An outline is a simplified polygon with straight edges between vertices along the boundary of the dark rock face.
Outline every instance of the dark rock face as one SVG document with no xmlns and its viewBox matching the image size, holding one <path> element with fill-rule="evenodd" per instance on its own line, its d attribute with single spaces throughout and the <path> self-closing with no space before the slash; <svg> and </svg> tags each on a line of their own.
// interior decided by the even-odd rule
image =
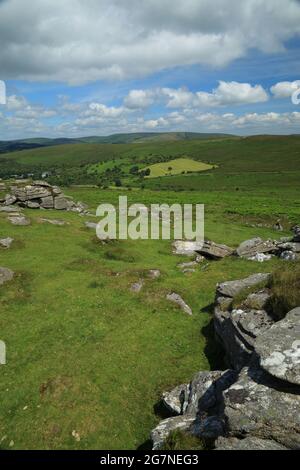
<svg viewBox="0 0 300 470">
<path fill-rule="evenodd" d="M 22 185 L 16 184 L 11 187 L 11 194 L 7 195 L 4 201 L 4 205 L 1 209 L 12 206 L 14 204 L 22 207 L 26 207 L 32 209 L 45 209 L 68 210 L 82 214 L 87 213 L 87 206 L 81 202 L 75 203 L 72 198 L 65 196 L 57 186 L 52 186 L 48 183 L 43 181 L 36 181 L 29 184 Z"/>
<path fill-rule="evenodd" d="M 166 408 L 178 416 L 162 421 L 152 433 L 153 449 L 160 449 L 172 430 L 178 429 L 200 438 L 206 445 L 213 446 L 217 450 L 273 450 L 300 449 L 300 307 L 289 312 L 284 319 L 275 323 L 265 309 L 271 294 L 267 288 L 261 288 L 261 284 L 268 281 L 270 274 L 259 274 L 240 280 L 227 282 L 217 285 L 214 319 L 216 335 L 223 344 L 229 365 L 234 369 L 225 371 L 202 371 L 195 375 L 190 384 L 184 384 L 163 395 Z M 232 306 L 242 291 L 241 308 L 234 309 Z M 252 291 L 247 295 L 247 288 Z"/>
</svg>

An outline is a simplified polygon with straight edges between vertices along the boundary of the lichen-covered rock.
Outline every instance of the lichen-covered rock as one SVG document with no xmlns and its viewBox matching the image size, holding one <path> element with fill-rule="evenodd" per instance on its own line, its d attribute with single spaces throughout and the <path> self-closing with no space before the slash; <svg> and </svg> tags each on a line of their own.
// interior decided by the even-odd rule
<svg viewBox="0 0 300 470">
<path fill-rule="evenodd" d="M 4 267 L 0 267 L 0 285 L 2 285 L 7 282 L 12 280 L 14 276 L 14 272 L 13 271 L 9 269 Z"/>
<path fill-rule="evenodd" d="M 253 288 L 257 285 L 258 286 L 262 283 L 267 283 L 270 278 L 270 273 L 259 273 L 250 276 L 244 279 L 240 280 L 229 281 L 217 284 L 217 295 L 234 298 L 233 297 L 237 296 L 241 292 L 247 289 Z"/>
<path fill-rule="evenodd" d="M 54 208 L 57 210 L 67 210 L 68 208 L 68 200 L 63 196 L 58 196 L 54 198 Z"/>
<path fill-rule="evenodd" d="M 236 437 L 242 437 L 255 436 L 264 439 L 273 440 L 289 448 L 296 449 L 300 449 L 300 416 L 299 412 L 300 402 L 299 388 L 295 387 L 288 387 L 285 389 L 279 381 L 266 374 L 262 369 L 256 368 L 244 368 L 241 372 L 237 380 L 233 385 L 223 392 L 224 402 L 224 414 L 227 425 L 227 432 L 229 436 Z"/>
<path fill-rule="evenodd" d="M 233 249 L 223 244 L 218 244 L 211 241 L 205 241 L 202 247 L 201 248 L 196 250 L 197 252 L 207 258 L 212 259 L 221 259 L 230 256 L 234 253 Z"/>
<path fill-rule="evenodd" d="M 41 198 L 41 202 L 40 205 L 42 208 L 49 209 L 53 209 L 54 207 L 54 199 L 52 195 L 47 197 Z"/>
<path fill-rule="evenodd" d="M 285 250 L 287 251 L 283 251 L 280 255 L 280 258 L 286 261 L 295 261 L 299 259 L 299 253 L 296 253 L 292 251 L 288 250 Z"/>
<path fill-rule="evenodd" d="M 275 253 L 277 250 L 276 244 L 270 240 L 264 241 L 258 237 L 242 242 L 236 250 L 237 255 L 244 258 L 250 258 L 255 257 L 258 253 L 260 254 L 271 253 Z"/>
<path fill-rule="evenodd" d="M 181 384 L 169 392 L 164 392 L 162 396 L 162 403 L 170 413 L 177 415 L 184 414 L 186 410 L 188 400 L 189 390 L 189 384 Z"/>
<path fill-rule="evenodd" d="M 151 438 L 153 445 L 152 450 L 158 450 L 162 448 L 167 438 L 172 431 L 178 430 L 183 431 L 187 431 L 193 423 L 196 418 L 192 416 L 180 415 L 181 416 L 172 417 L 164 420 L 160 422 L 156 428 L 152 430 L 151 434 Z"/>
<path fill-rule="evenodd" d="M 255 349 L 259 357 L 261 367 L 273 376 L 294 384 L 300 385 L 300 307 L 288 313 L 284 319 L 276 323 L 256 341 Z"/>
<path fill-rule="evenodd" d="M 202 242 L 191 241 L 177 240 L 173 242 L 173 253 L 177 255 L 183 255 L 190 256 L 195 255 L 198 250 L 200 250 L 203 244 Z"/>
<path fill-rule="evenodd" d="M 166 299 L 178 305 L 186 314 L 191 315 L 192 315 L 192 309 L 186 303 L 179 294 L 172 292 L 174 293 L 167 294 Z"/>
<path fill-rule="evenodd" d="M 215 444 L 215 450 L 235 450 L 239 451 L 244 450 L 287 450 L 287 448 L 276 442 L 271 440 L 259 438 L 252 436 L 241 439 L 235 438 L 231 438 L 219 437 Z"/>
<path fill-rule="evenodd" d="M 227 370 L 225 371 L 202 371 L 196 374 L 190 384 L 189 389 L 188 402 L 186 408 L 186 414 L 192 414 L 203 413 L 208 411 L 215 407 L 220 399 L 223 391 L 231 385 L 235 380 L 237 375 L 235 371 L 231 370 Z"/>
</svg>

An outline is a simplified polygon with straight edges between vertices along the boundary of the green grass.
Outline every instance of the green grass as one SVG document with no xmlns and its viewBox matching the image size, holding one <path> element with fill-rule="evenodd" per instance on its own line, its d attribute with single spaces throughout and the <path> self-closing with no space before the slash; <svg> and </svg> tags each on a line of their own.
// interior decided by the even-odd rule
<svg viewBox="0 0 300 470">
<path fill-rule="evenodd" d="M 212 169 L 214 165 L 211 165 L 201 162 L 196 161 L 189 158 L 179 158 L 171 160 L 165 162 L 151 165 L 143 170 L 150 169 L 151 172 L 148 178 L 154 178 L 162 176 L 169 176 L 183 173 L 198 172 L 206 171 Z"/>
<path fill-rule="evenodd" d="M 0 237 L 12 236 L 15 240 L 10 250 L 0 250 L 1 264 L 15 271 L 14 281 L 0 287 L 0 337 L 7 345 L 7 365 L 1 367 L 2 379 L 0 383 L 0 447 L 6 450 L 12 440 L 16 449 L 136 449 L 148 439 L 150 431 L 160 419 L 152 410 L 163 391 L 190 380 L 196 371 L 220 367 L 220 351 L 215 342 L 211 314 L 216 282 L 246 277 L 252 273 L 277 270 L 290 265 L 276 258 L 263 264 L 232 257 L 218 262 L 210 261 L 190 275 L 184 275 L 176 265 L 187 258 L 172 255 L 170 241 L 119 241 L 103 245 L 96 242 L 94 233 L 84 227 L 84 220 L 94 220 L 65 212 L 24 210 L 33 221 L 29 227 L 12 226 L 0 212 Z M 290 227 L 300 220 L 299 184 L 300 180 L 299 161 L 300 139 L 296 137 L 282 138 L 255 138 L 131 144 L 73 144 L 0 155 L 0 166 L 16 163 L 27 169 L 39 165 L 45 169 L 54 164 L 67 173 L 75 166 L 86 171 L 94 165 L 101 171 L 119 164 L 126 175 L 134 164 L 140 169 L 159 161 L 180 159 L 186 154 L 194 161 L 215 163 L 219 167 L 199 174 L 178 175 L 144 179 L 145 190 L 106 190 L 90 187 L 72 187 L 65 190 L 67 194 L 86 202 L 94 211 L 101 202 L 117 204 L 119 195 L 126 194 L 130 203 L 205 203 L 205 235 L 209 239 L 235 247 L 242 241 L 253 237 L 276 238 L 290 234 Z M 193 309 L 193 317 L 186 316 L 165 298 L 169 291 L 177 291 Z M 38 223 L 38 217 L 64 218 L 70 224 L 61 227 Z M 130 292 L 130 285 L 142 278 L 146 281 L 141 293 Z M 146 279 L 148 269 L 160 269 L 161 277 L 157 280 Z M 271 228 L 279 217 L 285 231 L 279 234 Z M 80 436 L 80 442 L 71 435 L 74 429 Z M 128 176 L 128 181 L 134 186 L 134 177 Z"/>
<path fill-rule="evenodd" d="M 32 225 L 27 227 L 15 227 L 9 224 L 4 214 L 0 215 L 1 235 L 14 237 L 16 241 L 10 250 L 1 250 L 1 264 L 16 271 L 16 279 L 0 288 L 0 323 L 1 339 L 7 343 L 7 365 L 1 368 L 0 438 L 2 448 L 7 448 L 12 440 L 16 449 L 74 449 L 135 449 L 148 439 L 150 431 L 159 420 L 152 410 L 162 391 L 189 380 L 196 371 L 216 367 L 219 354 L 214 341 L 210 313 L 217 282 L 246 276 L 253 272 L 275 269 L 281 262 L 276 259 L 264 265 L 234 258 L 216 262 L 210 262 L 204 271 L 199 267 L 193 275 L 185 276 L 176 266 L 183 258 L 172 255 L 170 241 L 130 241 L 114 242 L 104 245 L 95 242 L 95 234 L 84 227 L 84 219 L 74 214 L 55 211 L 47 212 L 47 217 L 62 218 L 70 223 L 62 227 L 38 223 L 39 212 L 26 210 L 26 214 L 32 219 Z M 267 237 L 275 234 L 270 228 L 257 229 L 247 226 L 242 218 L 232 221 L 222 205 L 214 208 L 212 199 L 207 213 L 206 237 L 235 246 L 241 241 L 258 234 Z M 119 194 L 115 191 L 103 191 L 90 188 L 79 188 L 67 192 L 87 202 L 94 208 L 101 202 L 116 202 Z M 172 290 L 178 292 L 193 309 L 194 315 L 190 318 L 165 300 L 165 295 Z M 140 294 L 130 292 L 130 285 L 146 275 L 147 269 L 160 269 L 162 274 L 159 280 L 147 280 Z M 128 192 L 130 200 L 148 203 L 157 201 L 158 193 L 146 191 Z M 182 193 L 182 201 L 199 201 L 199 193 Z M 178 194 L 164 192 L 166 202 L 178 199 Z M 72 435 L 73 429 L 82 437 L 78 443 Z"/>
</svg>

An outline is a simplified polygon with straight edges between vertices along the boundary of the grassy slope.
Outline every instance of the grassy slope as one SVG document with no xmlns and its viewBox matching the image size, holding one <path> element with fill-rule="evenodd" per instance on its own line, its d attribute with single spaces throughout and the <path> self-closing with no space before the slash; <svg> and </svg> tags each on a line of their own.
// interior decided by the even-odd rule
<svg viewBox="0 0 300 470">
<path fill-rule="evenodd" d="M 195 371 L 220 366 L 210 322 L 210 306 L 214 299 L 215 283 L 244 276 L 253 272 L 270 270 L 281 265 L 281 261 L 276 259 L 264 264 L 237 259 L 209 262 L 205 269 L 188 276 L 183 275 L 176 266 L 182 259 L 171 254 L 170 241 L 117 242 L 104 246 L 95 244 L 93 232 L 84 228 L 84 219 L 74 214 L 53 211 L 44 213 L 26 210 L 33 222 L 30 227 L 15 227 L 9 224 L 4 214 L 0 214 L 1 236 L 13 236 L 16 242 L 9 251 L 0 251 L 1 265 L 14 269 L 18 276 L 11 284 L 0 287 L 0 338 L 6 342 L 8 364 L 1 368 L 0 397 L 0 439 L 2 448 L 8 448 L 10 442 L 14 440 L 14 448 L 121 448 L 136 448 L 148 438 L 150 430 L 158 420 L 152 410 L 163 390 L 188 380 Z M 295 171 L 299 161 L 298 140 L 271 142 L 265 159 L 254 150 L 260 140 L 243 139 L 238 144 L 247 155 L 233 163 L 235 173 L 230 172 L 231 153 L 229 148 L 232 144 L 224 140 L 224 155 L 221 159 L 219 146 L 215 147 L 215 161 L 222 168 L 213 171 L 214 183 L 207 181 L 200 191 L 126 191 L 130 202 L 204 202 L 206 206 L 206 237 L 235 247 L 241 241 L 254 236 L 277 238 L 279 234 L 268 228 L 248 226 L 253 223 L 273 224 L 280 214 L 286 228 L 300 219 L 299 188 L 299 173 Z M 77 199 L 85 201 L 94 209 L 103 201 L 116 204 L 119 192 L 84 188 L 66 190 Z M 194 317 L 188 317 L 164 299 L 169 290 L 179 292 L 194 310 Z M 159 268 L 163 274 L 159 280 L 147 282 L 139 294 L 130 293 L 129 286 L 151 268 Z M 39 224 L 36 219 L 41 216 L 66 219 L 71 224 L 63 227 Z M 123 158 L 129 158 L 132 151 L 149 154 L 149 146 L 124 147 Z M 163 151 L 177 156 L 178 147 L 166 146 Z M 194 148 L 191 142 L 189 155 L 199 155 L 199 142 Z M 80 433 L 81 440 L 77 443 L 72 434 L 73 429 Z M 187 188 L 195 176 L 184 176 Z M 243 186 L 238 192 L 233 185 L 243 181 Z M 282 150 L 282 156 L 277 155 L 276 145 Z M 211 144 L 204 143 L 206 155 Z M 273 168 L 268 152 L 273 155 Z M 179 178 L 175 176 L 163 181 Z"/>
<path fill-rule="evenodd" d="M 72 214 L 50 212 L 46 216 L 64 218 L 70 222 L 70 226 L 60 227 L 38 224 L 35 219 L 41 214 L 33 211 L 26 211 L 34 219 L 31 227 L 12 227 L 1 215 L 1 235 L 15 237 L 17 241 L 13 249 L 1 252 L 1 264 L 10 267 L 18 273 L 16 280 L 1 288 L 1 315 L 0 320 L 1 338 L 6 342 L 8 350 L 8 364 L 2 370 L 0 413 L 0 437 L 8 436 L 0 445 L 5 449 L 12 439 L 16 448 L 135 448 L 148 438 L 149 431 L 157 419 L 153 413 L 153 407 L 163 390 L 188 379 L 197 370 L 210 368 L 209 359 L 214 363 L 216 356 L 210 339 L 207 345 L 204 334 L 211 317 L 206 309 L 213 302 L 215 285 L 218 281 L 246 275 L 259 269 L 270 269 L 270 264 L 257 267 L 256 263 L 238 260 L 225 260 L 218 263 L 211 262 L 204 272 L 199 269 L 192 276 L 186 277 L 175 266 L 182 259 L 170 254 L 170 242 L 118 242 L 104 247 L 93 243 L 93 234 L 84 228 L 82 218 Z M 206 234 L 216 240 L 234 245 L 245 238 L 257 234 L 257 230 L 224 220 L 216 225 L 212 214 L 207 222 Z M 140 294 L 130 293 L 129 287 L 145 270 L 158 267 L 163 272 L 160 280 L 148 282 Z M 165 300 L 165 294 L 173 289 L 182 295 L 194 310 L 194 317 L 188 317 Z M 95 205 L 101 200 L 116 201 L 116 192 L 97 193 L 86 189 L 76 192 Z M 81 441 L 77 443 L 71 435 L 73 429 L 80 433 Z M 145 201 L 157 200 L 154 194 L 144 192 Z M 259 232 L 266 237 L 272 232 L 262 228 Z"/>
</svg>

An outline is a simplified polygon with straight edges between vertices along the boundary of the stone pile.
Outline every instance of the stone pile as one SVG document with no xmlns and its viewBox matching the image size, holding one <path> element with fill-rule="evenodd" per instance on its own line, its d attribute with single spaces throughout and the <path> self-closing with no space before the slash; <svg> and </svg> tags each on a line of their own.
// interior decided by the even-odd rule
<svg viewBox="0 0 300 470">
<path fill-rule="evenodd" d="M 87 212 L 87 206 L 81 202 L 75 203 L 73 199 L 63 194 L 62 190 L 57 186 L 52 186 L 48 183 L 44 181 L 35 181 L 25 185 L 15 184 L 10 187 L 10 193 L 5 196 L 0 202 L 2 204 L 2 208 L 16 206 L 34 209 L 47 209 L 66 210 L 76 212 L 83 214 Z"/>
</svg>

